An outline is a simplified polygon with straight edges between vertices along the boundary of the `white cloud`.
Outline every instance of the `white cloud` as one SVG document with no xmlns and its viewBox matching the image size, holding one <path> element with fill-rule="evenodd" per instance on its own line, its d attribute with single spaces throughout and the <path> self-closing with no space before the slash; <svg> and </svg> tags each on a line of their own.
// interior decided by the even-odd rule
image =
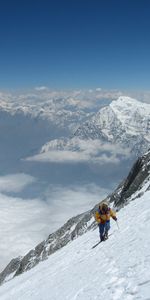
<svg viewBox="0 0 150 300">
<path fill-rule="evenodd" d="M 56 225 L 57 229 L 58 228 L 58 224 L 61 225 L 65 222 L 71 217 L 84 212 L 92 208 L 98 203 L 104 199 L 110 192 L 110 190 L 102 188 L 101 187 L 94 184 L 87 184 L 89 185 L 78 186 L 74 186 L 66 187 L 68 188 L 58 185 L 54 186 L 50 186 L 47 190 L 45 195 L 48 203 L 50 204 L 51 212 L 51 222 Z"/>
<path fill-rule="evenodd" d="M 35 87 L 35 90 L 38 91 L 43 91 L 48 90 L 48 87 L 44 86 L 38 86 L 40 87 Z"/>
<path fill-rule="evenodd" d="M 90 159 L 89 155 L 84 152 L 79 152 L 62 150 L 58 150 L 56 151 L 50 151 L 36 155 L 32 157 L 27 158 L 26 160 L 31 161 L 49 162 L 56 162 L 61 163 L 66 162 L 70 163 L 69 162 L 73 163 L 76 162 L 86 161 Z"/>
<path fill-rule="evenodd" d="M 93 163 L 104 164 L 108 163 L 117 164 L 120 162 L 120 157 L 119 159 L 120 154 L 125 159 L 129 157 L 130 153 L 128 149 L 123 149 L 122 147 L 115 145 L 107 143 L 103 143 L 98 140 L 82 140 L 74 138 L 75 139 L 72 139 L 70 144 L 66 144 L 62 150 L 52 149 L 52 151 L 49 147 L 46 151 L 36 155 L 32 157 L 27 158 L 26 160 L 31 161 L 49 162 L 64 163 L 76 163 L 80 162 Z M 73 147 L 78 149 L 77 151 L 73 150 Z"/>
<path fill-rule="evenodd" d="M 14 197 L 10 197 L 0 193 L 0 235 L 1 239 L 0 248 L 0 272 L 11 259 L 17 256 L 25 254 L 43 240 L 51 233 L 57 229 L 67 221 L 71 217 L 81 213 L 89 209 L 106 197 L 109 191 L 101 188 L 93 184 L 80 187 L 78 186 L 74 186 L 67 188 L 60 186 L 54 186 L 50 185 L 45 192 L 45 200 L 35 199 L 25 199 Z"/>
<path fill-rule="evenodd" d="M 0 247 L 0 270 L 14 257 L 24 254 L 47 236 L 49 229 L 49 208 L 47 204 L 37 199 L 32 200 L 30 199 L 27 200 L 19 198 L 10 197 L 0 193 L 0 236 L 1 240 Z"/>
<path fill-rule="evenodd" d="M 22 173 L 17 173 L 19 174 L 15 174 L 3 176 L 0 177 L 0 192 L 19 192 L 23 190 L 26 186 L 33 183 L 36 179 L 33 177 L 29 175 Z"/>
<path fill-rule="evenodd" d="M 96 87 L 96 92 L 101 92 L 102 90 L 99 86 L 97 89 Z"/>
</svg>

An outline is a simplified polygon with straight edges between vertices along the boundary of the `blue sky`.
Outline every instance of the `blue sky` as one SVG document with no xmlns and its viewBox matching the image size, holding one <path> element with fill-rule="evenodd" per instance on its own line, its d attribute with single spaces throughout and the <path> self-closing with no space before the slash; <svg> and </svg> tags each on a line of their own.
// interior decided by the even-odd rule
<svg viewBox="0 0 150 300">
<path fill-rule="evenodd" d="M 43 85 L 52 88 L 91 88 L 95 87 L 125 89 L 135 89 L 149 90 L 150 66 L 150 19 L 149 15 L 150 9 L 150 0 L 144 0 L 57 0 L 53 1 L 49 0 L 37 0 L 15 1 L 7 0 L 0 3 L 0 89 L 19 88 L 33 87 Z"/>
</svg>

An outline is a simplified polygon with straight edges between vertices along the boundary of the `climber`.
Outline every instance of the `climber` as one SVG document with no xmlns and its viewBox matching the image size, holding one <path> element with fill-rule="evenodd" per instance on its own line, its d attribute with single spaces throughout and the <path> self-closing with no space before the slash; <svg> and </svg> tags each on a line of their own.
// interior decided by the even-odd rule
<svg viewBox="0 0 150 300">
<path fill-rule="evenodd" d="M 95 214 L 95 218 L 98 224 L 99 228 L 100 237 L 100 241 L 106 241 L 104 240 L 108 239 L 108 232 L 110 228 L 110 217 L 112 217 L 116 222 L 117 220 L 117 218 L 115 212 L 109 207 L 107 203 L 103 202 L 99 207 Z"/>
</svg>

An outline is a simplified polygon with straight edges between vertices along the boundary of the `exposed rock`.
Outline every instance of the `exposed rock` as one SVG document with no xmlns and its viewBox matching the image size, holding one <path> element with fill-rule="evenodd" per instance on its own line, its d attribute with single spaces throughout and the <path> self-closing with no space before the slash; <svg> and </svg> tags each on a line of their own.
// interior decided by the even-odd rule
<svg viewBox="0 0 150 300">
<path fill-rule="evenodd" d="M 0 274 L 0 284 L 5 280 L 6 280 L 9 275 L 10 278 L 11 273 L 13 278 L 13 273 L 19 268 L 21 259 L 22 259 L 22 257 L 18 257 L 13 259 L 12 259 L 8 265 L 6 267 Z"/>
<path fill-rule="evenodd" d="M 119 208 L 125 205 L 128 201 L 129 197 L 130 197 L 136 192 L 141 189 L 141 188 L 143 184 L 146 180 L 149 181 L 150 177 L 150 149 L 148 152 L 141 157 L 137 159 L 137 160 L 133 166 L 127 177 L 119 186 L 115 191 L 110 197 L 110 202 L 114 202 L 114 206 L 118 208 Z M 150 187 L 150 183 L 147 188 L 148 190 Z"/>
</svg>

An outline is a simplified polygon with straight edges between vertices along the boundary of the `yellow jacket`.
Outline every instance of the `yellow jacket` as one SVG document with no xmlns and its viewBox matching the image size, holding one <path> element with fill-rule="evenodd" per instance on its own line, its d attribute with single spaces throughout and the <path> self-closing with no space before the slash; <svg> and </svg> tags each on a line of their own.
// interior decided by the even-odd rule
<svg viewBox="0 0 150 300">
<path fill-rule="evenodd" d="M 101 223 L 104 224 L 105 222 L 110 220 L 110 216 L 111 217 L 115 220 L 117 220 L 116 215 L 116 213 L 110 208 L 109 207 L 107 213 L 103 213 L 101 209 L 100 208 L 96 211 L 95 216 L 95 218 L 97 222 L 97 223 Z"/>
</svg>

